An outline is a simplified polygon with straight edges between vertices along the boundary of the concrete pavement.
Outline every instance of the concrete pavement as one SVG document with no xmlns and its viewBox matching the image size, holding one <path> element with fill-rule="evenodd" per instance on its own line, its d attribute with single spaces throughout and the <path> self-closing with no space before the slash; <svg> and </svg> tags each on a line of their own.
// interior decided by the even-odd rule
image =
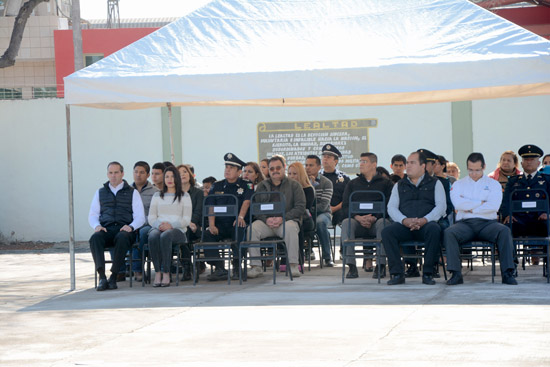
<svg viewBox="0 0 550 367">
<path fill-rule="evenodd" d="M 94 291 L 93 260 L 83 244 L 77 254 L 77 290 L 69 293 L 69 257 L 61 244 L 50 250 L 38 252 L 0 252 L 1 269 L 0 290 L 0 366 L 334 366 L 550 366 L 550 286 L 542 276 L 542 266 L 532 266 L 520 271 L 519 286 L 502 285 L 498 276 L 491 285 L 490 268 L 477 261 L 473 271 L 465 271 L 465 284 L 448 288 L 440 278 L 435 286 L 422 285 L 420 278 L 410 280 L 404 285 L 390 287 L 371 278 L 372 273 L 360 272 L 360 278 L 341 284 L 341 267 L 319 269 L 317 265 L 309 272 L 291 282 L 280 272 L 277 285 L 272 285 L 270 275 L 248 281 L 245 285 L 207 282 L 203 277 L 195 288 L 188 282 L 166 288 L 141 287 L 141 282 L 129 289 L 127 281 L 119 284 L 119 290 L 100 292 Z"/>
</svg>

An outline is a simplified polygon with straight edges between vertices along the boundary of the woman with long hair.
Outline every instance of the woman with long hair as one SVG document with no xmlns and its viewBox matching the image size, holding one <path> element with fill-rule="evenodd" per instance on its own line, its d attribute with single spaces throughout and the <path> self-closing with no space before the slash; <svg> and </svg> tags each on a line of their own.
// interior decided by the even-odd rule
<svg viewBox="0 0 550 367">
<path fill-rule="evenodd" d="M 259 183 L 265 179 L 265 178 L 259 165 L 255 162 L 248 162 L 244 168 L 243 173 L 243 178 L 247 180 L 251 181 L 255 188 Z"/>
<path fill-rule="evenodd" d="M 500 158 L 499 162 L 495 171 L 491 172 L 488 176 L 498 181 L 501 185 L 503 190 L 504 190 L 508 181 L 509 177 L 521 174 L 521 172 L 519 169 L 519 160 L 516 154 L 512 150 L 508 150 L 503 152 Z"/>
<path fill-rule="evenodd" d="M 440 155 L 438 155 L 434 165 L 434 174 L 439 177 L 446 178 L 448 179 L 451 185 L 457 180 L 456 178 L 447 174 L 447 164 L 448 162 L 444 156 Z"/>
<path fill-rule="evenodd" d="M 265 179 L 269 178 L 269 170 L 268 165 L 269 159 L 265 158 L 260 161 L 260 165 L 261 171 Z"/>
<path fill-rule="evenodd" d="M 154 287 L 168 287 L 170 284 L 170 271 L 172 259 L 172 247 L 173 243 L 182 243 L 187 242 L 186 237 L 186 231 L 191 221 L 192 209 L 192 205 L 190 197 L 188 193 L 182 190 L 181 178 L 178 169 L 174 166 L 170 166 L 165 169 L 164 174 L 164 186 L 162 191 L 155 193 L 152 199 L 148 219 L 149 224 L 152 226 L 148 239 L 151 256 L 155 271 Z"/>
<path fill-rule="evenodd" d="M 294 162 L 288 166 L 288 177 L 293 180 L 297 181 L 302 186 L 306 199 L 306 211 L 302 218 L 302 226 L 299 235 L 299 243 L 304 244 L 304 233 L 312 231 L 315 227 L 314 220 L 312 215 L 313 207 L 315 200 L 315 190 L 312 185 L 302 163 L 298 162 Z"/>
<path fill-rule="evenodd" d="M 203 190 L 196 187 L 196 181 L 190 165 L 185 164 L 181 164 L 177 167 L 181 178 L 182 187 L 182 191 L 188 193 L 190 197 L 192 205 L 192 211 L 191 220 L 187 229 L 188 238 L 190 242 L 200 239 L 201 231 L 202 212 L 204 196 Z M 187 246 L 183 246 L 182 250 L 183 266 L 183 281 L 191 280 L 191 254 L 190 250 Z"/>
</svg>

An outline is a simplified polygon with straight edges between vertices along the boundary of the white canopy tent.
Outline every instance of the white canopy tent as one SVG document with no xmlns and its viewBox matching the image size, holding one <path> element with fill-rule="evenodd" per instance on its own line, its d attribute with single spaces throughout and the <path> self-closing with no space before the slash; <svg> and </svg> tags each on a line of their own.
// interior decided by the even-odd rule
<svg viewBox="0 0 550 367">
<path fill-rule="evenodd" d="M 88 67 L 65 78 L 65 99 L 67 107 L 67 118 L 71 246 L 74 239 L 72 203 L 72 164 L 70 154 L 70 105 L 117 109 L 133 109 L 166 106 L 215 105 L 330 106 L 386 105 L 441 102 L 550 94 L 550 42 L 466 0 L 216 0 Z M 74 254 L 72 260 L 72 286 L 74 290 Z"/>
</svg>

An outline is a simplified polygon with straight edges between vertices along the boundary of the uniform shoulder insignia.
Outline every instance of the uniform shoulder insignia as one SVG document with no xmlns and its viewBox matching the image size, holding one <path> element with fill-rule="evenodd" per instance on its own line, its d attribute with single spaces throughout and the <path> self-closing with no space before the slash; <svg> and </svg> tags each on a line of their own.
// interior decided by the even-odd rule
<svg viewBox="0 0 550 367">
<path fill-rule="evenodd" d="M 253 186 L 254 187 L 252 183 L 247 183 L 247 187 L 252 190 L 253 190 Z"/>
</svg>

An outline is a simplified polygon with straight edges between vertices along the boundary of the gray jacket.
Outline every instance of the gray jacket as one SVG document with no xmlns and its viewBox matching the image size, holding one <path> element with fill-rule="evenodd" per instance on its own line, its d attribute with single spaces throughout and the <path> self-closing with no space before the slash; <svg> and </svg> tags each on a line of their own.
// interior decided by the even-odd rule
<svg viewBox="0 0 550 367">
<path fill-rule="evenodd" d="M 317 213 L 330 213 L 330 204 L 333 192 L 333 185 L 331 181 L 322 174 L 318 174 L 317 178 L 313 184 L 316 193 L 317 207 Z"/>
<path fill-rule="evenodd" d="M 285 220 L 293 220 L 301 224 L 302 217 L 305 213 L 306 207 L 306 198 L 302 187 L 298 182 L 285 177 L 279 186 L 280 187 L 275 187 L 270 179 L 267 179 L 259 183 L 256 189 L 256 192 L 268 192 L 275 191 L 282 192 L 285 197 Z M 268 201 L 269 199 L 266 194 L 259 200 L 264 201 Z M 268 217 L 262 217 L 257 218 L 265 222 L 267 218 Z"/>
<path fill-rule="evenodd" d="M 132 184 L 132 188 L 133 186 L 140 194 L 143 203 L 145 215 L 146 219 L 147 217 L 149 212 L 150 206 L 151 201 L 154 194 L 159 191 L 159 190 L 148 181 L 147 180 L 147 184 L 142 188 L 141 192 L 136 188 L 135 183 Z"/>
</svg>

